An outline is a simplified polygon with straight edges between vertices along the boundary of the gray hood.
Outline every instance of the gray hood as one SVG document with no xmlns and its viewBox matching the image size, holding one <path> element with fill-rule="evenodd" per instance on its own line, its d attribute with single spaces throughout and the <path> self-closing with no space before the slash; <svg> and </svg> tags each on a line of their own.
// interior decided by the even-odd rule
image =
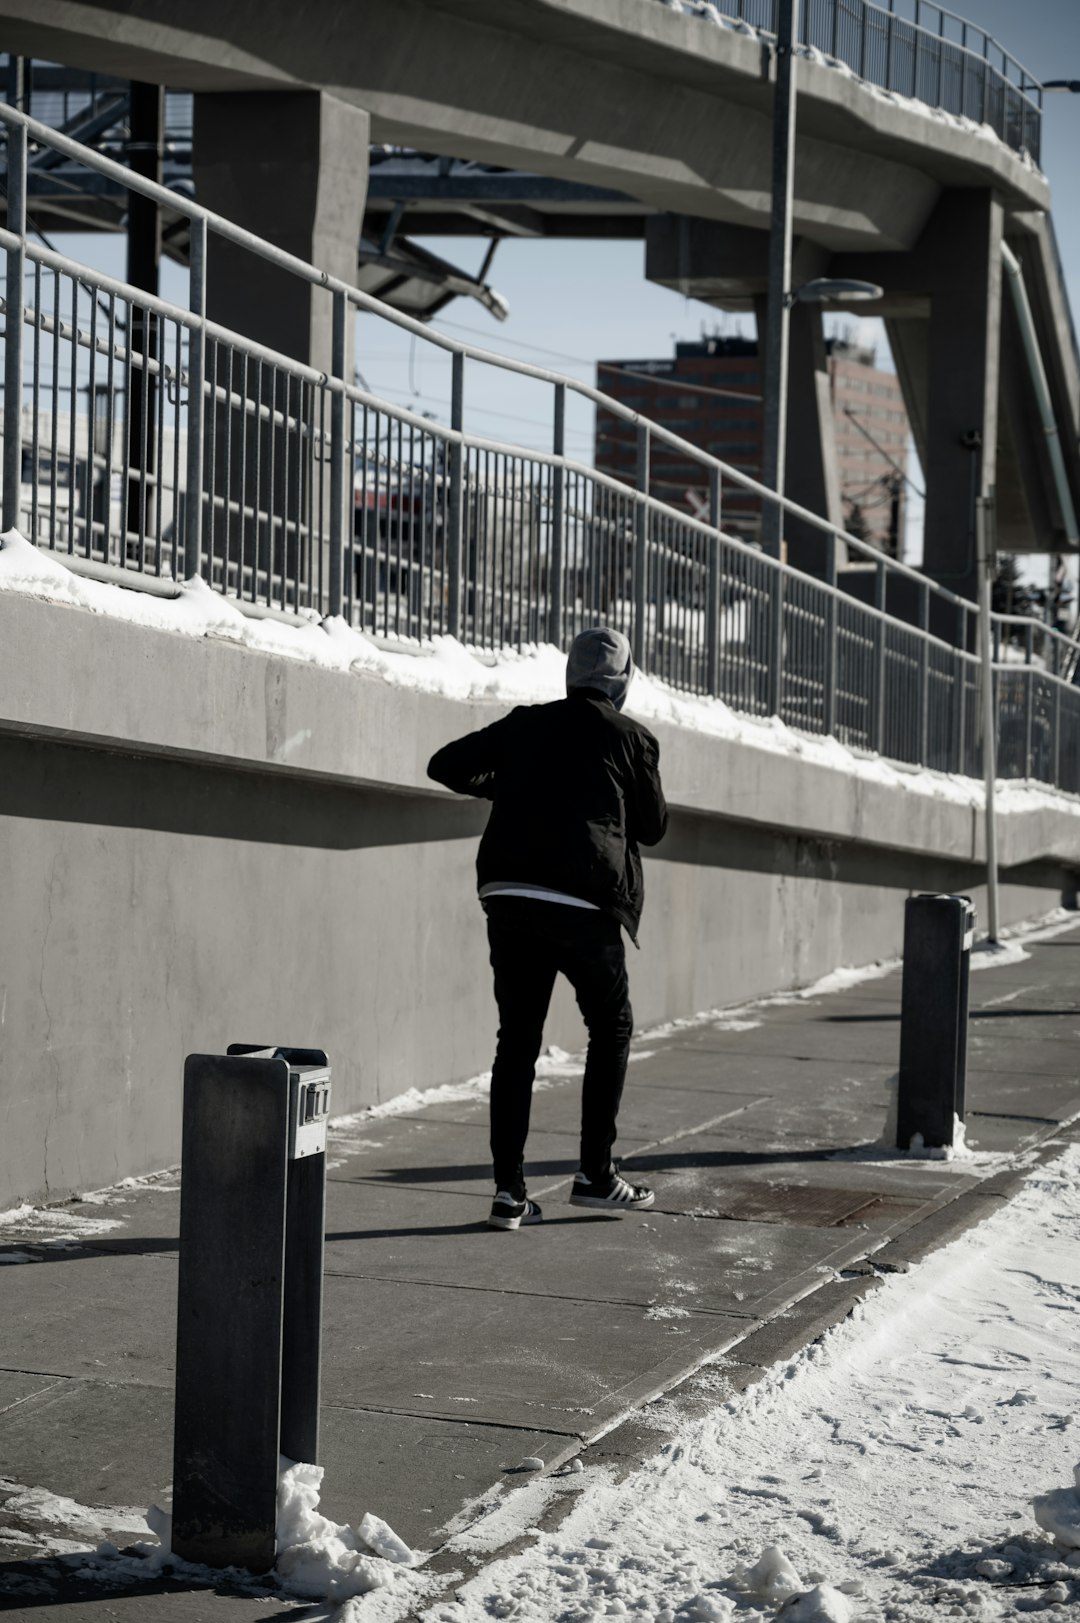
<svg viewBox="0 0 1080 1623">
<path fill-rule="evenodd" d="M 634 667 L 629 641 L 620 631 L 604 627 L 595 627 L 582 632 L 575 639 L 568 654 L 566 684 L 568 694 L 577 689 L 589 689 L 604 694 L 620 711 L 625 703 Z"/>
</svg>

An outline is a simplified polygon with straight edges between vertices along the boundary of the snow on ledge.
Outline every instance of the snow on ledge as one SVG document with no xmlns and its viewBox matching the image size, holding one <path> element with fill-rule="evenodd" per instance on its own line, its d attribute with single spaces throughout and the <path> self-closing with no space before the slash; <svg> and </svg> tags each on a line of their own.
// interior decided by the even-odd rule
<svg viewBox="0 0 1080 1623">
<path fill-rule="evenodd" d="M 564 696 L 565 655 L 549 643 L 484 656 L 449 636 L 436 636 L 429 646 L 403 642 L 401 651 L 387 649 L 335 616 L 320 621 L 314 610 L 306 623 L 291 624 L 271 617 L 253 618 L 197 577 L 176 584 L 176 596 L 164 597 L 86 577 L 66 567 L 59 555 L 37 548 L 13 528 L 0 536 L 0 589 L 194 639 L 213 638 L 342 673 L 374 676 L 390 684 L 459 701 L 506 705 L 543 702 Z M 906 767 L 854 752 L 832 737 L 801 735 L 776 717 L 758 719 L 739 714 L 720 699 L 684 693 L 638 670 L 633 678 L 628 711 L 647 723 L 669 725 L 836 770 L 862 782 L 872 782 L 940 801 L 981 810 L 985 801 L 982 783 L 957 775 Z M 997 803 L 1001 813 L 1049 810 L 1080 816 L 1080 798 L 1042 784 L 1000 782 Z"/>
</svg>

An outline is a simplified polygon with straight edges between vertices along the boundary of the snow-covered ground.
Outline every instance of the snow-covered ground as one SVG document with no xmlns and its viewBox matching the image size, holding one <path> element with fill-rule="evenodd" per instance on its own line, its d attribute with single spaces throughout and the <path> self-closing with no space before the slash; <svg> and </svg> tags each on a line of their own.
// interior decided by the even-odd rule
<svg viewBox="0 0 1080 1623">
<path fill-rule="evenodd" d="M 615 1615 L 653 1623 L 763 1623 L 767 1619 L 915 1623 L 948 1615 L 1001 1620 L 1028 1611 L 1080 1607 L 1080 1505 L 1072 1472 L 1080 1453 L 1080 1349 L 1080 1145 L 1029 1174 L 1021 1194 L 985 1222 L 903 1275 L 892 1275 L 840 1326 L 745 1392 L 726 1400 L 723 1359 L 699 1377 L 717 1405 L 705 1419 L 684 1423 L 659 1454 L 619 1483 L 600 1467 L 572 1477 L 539 1478 L 502 1502 L 500 1541 L 529 1528 L 556 1491 L 583 1487 L 567 1519 L 524 1553 L 491 1564 L 419 1614 L 432 1623 L 485 1623 L 494 1616 L 529 1623 L 586 1623 Z M 341 1623 L 403 1616 L 389 1591 L 343 1607 Z M 459 1539 L 462 1548 L 483 1548 L 482 1525 Z M 1059 1546 L 1039 1522 L 1058 1531 Z"/>
</svg>

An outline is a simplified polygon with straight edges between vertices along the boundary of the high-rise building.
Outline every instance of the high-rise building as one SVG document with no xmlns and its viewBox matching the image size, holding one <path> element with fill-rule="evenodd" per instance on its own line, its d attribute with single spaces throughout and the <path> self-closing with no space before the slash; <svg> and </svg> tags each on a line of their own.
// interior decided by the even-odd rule
<svg viewBox="0 0 1080 1623">
<path fill-rule="evenodd" d="M 756 339 L 708 337 L 696 342 L 677 342 L 673 358 L 598 362 L 597 388 L 753 478 L 761 480 L 763 423 L 761 370 Z M 902 535 L 904 479 L 907 465 L 908 422 L 898 377 L 876 367 L 874 349 L 833 338 L 827 345 L 838 471 L 845 527 L 873 544 L 894 552 Z M 707 512 L 709 481 L 702 465 L 655 440 L 650 463 L 650 491 L 695 513 Z M 606 412 L 597 411 L 595 459 L 597 467 L 632 483 L 637 473 L 637 440 L 633 425 Z M 730 483 L 724 489 L 724 528 L 747 539 L 756 539 L 760 530 L 760 502 Z"/>
</svg>

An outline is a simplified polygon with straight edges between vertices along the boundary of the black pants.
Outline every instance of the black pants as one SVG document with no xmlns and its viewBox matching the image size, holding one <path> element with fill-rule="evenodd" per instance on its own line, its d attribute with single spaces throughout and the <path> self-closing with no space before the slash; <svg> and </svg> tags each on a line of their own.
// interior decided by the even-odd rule
<svg viewBox="0 0 1080 1623">
<path fill-rule="evenodd" d="M 521 1192 L 535 1067 L 556 974 L 561 971 L 571 983 L 589 1035 L 582 1095 L 580 1165 L 591 1178 L 609 1171 L 633 1025 L 623 941 L 619 924 L 607 914 L 541 900 L 506 897 L 490 899 L 485 905 L 499 1026 L 490 1097 L 491 1145 L 496 1187 Z"/>
</svg>

